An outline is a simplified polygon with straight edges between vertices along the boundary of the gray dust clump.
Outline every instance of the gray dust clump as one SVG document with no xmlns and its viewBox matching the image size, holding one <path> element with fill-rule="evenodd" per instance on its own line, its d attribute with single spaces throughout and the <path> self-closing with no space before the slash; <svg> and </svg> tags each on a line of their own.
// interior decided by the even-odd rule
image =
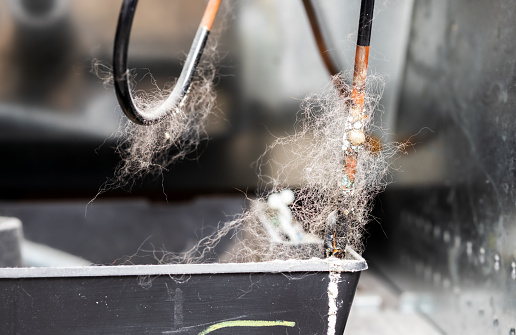
<svg viewBox="0 0 516 335">
<path fill-rule="evenodd" d="M 97 195 L 113 189 L 121 188 L 130 190 L 134 184 L 144 176 L 149 175 L 161 176 L 164 171 L 173 164 L 183 159 L 189 154 L 195 151 L 202 140 L 208 137 L 205 129 L 209 115 L 216 107 L 216 96 L 214 88 L 214 79 L 217 73 L 215 64 L 217 60 L 216 43 L 212 38 L 208 43 L 193 78 L 186 98 L 159 123 L 145 126 L 136 124 L 123 117 L 118 131 L 112 136 L 118 140 L 115 149 L 121 159 L 115 170 L 114 176 L 108 179 L 101 187 Z M 129 77 L 133 84 L 133 98 L 136 106 L 142 110 L 153 110 L 164 102 L 173 88 L 176 82 L 167 85 L 163 89 L 156 87 L 150 91 L 137 90 L 137 82 L 130 72 Z M 104 86 L 111 86 L 113 82 L 112 73 L 110 67 L 94 59 L 92 72 L 104 81 Z"/>
<path fill-rule="evenodd" d="M 329 220 L 336 216 L 338 224 L 344 225 L 338 231 L 338 238 L 359 253 L 363 252 L 363 236 L 366 225 L 369 221 L 373 198 L 387 185 L 391 158 L 396 155 L 403 146 L 395 144 L 380 144 L 381 140 L 367 135 L 365 145 L 358 151 L 355 179 L 352 188 L 344 187 L 344 169 L 346 156 L 344 148 L 345 132 L 349 128 L 351 104 L 349 96 L 342 92 L 350 92 L 352 88 L 343 83 L 340 87 L 329 84 L 322 92 L 306 97 L 301 105 L 295 133 L 276 140 L 261 157 L 258 164 L 263 187 L 258 197 L 250 200 L 250 207 L 241 216 L 220 225 L 216 233 L 203 239 L 187 253 L 166 255 L 165 262 L 203 262 L 210 258 L 213 249 L 224 236 L 231 236 L 235 246 L 221 260 L 241 262 L 281 259 L 298 259 L 324 255 L 314 245 L 321 246 Z M 382 130 L 372 124 L 373 113 L 377 108 L 384 86 L 381 78 L 369 78 L 364 108 L 365 116 L 362 126 L 366 134 L 378 133 Z M 271 202 L 271 198 L 280 195 L 289 189 L 293 192 L 292 200 L 282 203 L 287 212 Z M 280 220 L 291 220 L 292 233 L 280 228 Z M 298 233 L 302 236 L 297 243 L 292 236 Z M 331 80 L 332 84 L 344 80 Z"/>
</svg>

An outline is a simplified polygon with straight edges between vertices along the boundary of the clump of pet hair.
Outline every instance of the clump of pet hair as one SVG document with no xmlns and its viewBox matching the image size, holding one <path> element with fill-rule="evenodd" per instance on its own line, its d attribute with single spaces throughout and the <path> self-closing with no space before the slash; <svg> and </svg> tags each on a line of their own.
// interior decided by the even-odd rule
<svg viewBox="0 0 516 335">
<path fill-rule="evenodd" d="M 273 175 L 268 180 L 265 198 L 271 192 L 277 192 L 288 187 L 295 192 L 295 200 L 290 207 L 294 218 L 306 232 L 323 238 L 330 216 L 334 213 L 339 217 L 339 221 L 342 226 L 337 232 L 339 238 L 360 254 L 363 250 L 363 234 L 365 226 L 369 221 L 373 197 L 387 185 L 386 176 L 389 170 L 389 158 L 397 152 L 397 145 L 385 145 L 378 147 L 379 141 L 370 136 L 358 154 L 354 183 L 351 188 L 344 187 L 343 182 L 346 154 L 343 148 L 343 136 L 349 128 L 350 113 L 353 102 L 349 93 L 352 88 L 345 83 L 351 81 L 351 76 L 342 74 L 337 74 L 322 92 L 310 95 L 302 103 L 295 133 L 287 137 L 277 139 L 267 151 L 277 155 L 263 155 L 269 159 L 263 162 L 262 169 L 272 170 Z M 384 83 L 380 77 L 368 76 L 362 125 L 365 134 L 372 134 L 377 127 L 372 123 L 374 111 L 378 110 L 379 101 L 383 92 Z M 272 156 L 283 156 L 282 161 L 268 158 Z M 299 176 L 296 184 L 291 183 L 292 176 Z"/>
<path fill-rule="evenodd" d="M 215 65 L 219 56 L 216 50 L 217 41 L 212 37 L 208 42 L 194 75 L 188 93 L 179 106 L 172 111 L 159 123 L 145 126 L 136 124 L 122 116 L 119 129 L 114 135 L 117 140 L 116 150 L 121 159 L 115 170 L 114 176 L 106 181 L 99 190 L 99 194 L 112 189 L 123 188 L 130 190 L 136 181 L 147 175 L 160 175 L 172 164 L 183 159 L 196 150 L 201 141 L 208 137 L 205 129 L 208 116 L 216 107 L 216 96 L 214 86 L 214 80 L 217 73 Z M 147 74 L 155 88 L 151 90 L 139 90 L 134 70 L 128 72 L 128 79 L 134 89 L 132 94 L 135 105 L 142 110 L 152 110 L 163 103 L 173 89 L 175 82 L 169 83 L 163 88 L 159 88 L 151 74 Z M 104 83 L 108 87 L 112 86 L 113 78 L 109 66 L 94 59 L 92 70 Z"/>
<path fill-rule="evenodd" d="M 344 75 L 338 74 L 322 92 L 310 95 L 303 100 L 298 117 L 297 128 L 294 134 L 276 140 L 261 157 L 258 164 L 263 185 L 258 197 L 249 201 L 249 209 L 240 216 L 222 224 L 213 235 L 204 238 L 193 248 L 184 254 L 169 254 L 163 259 L 167 262 L 202 262 L 214 260 L 213 250 L 223 237 L 230 236 L 235 246 L 217 261 L 247 262 L 280 259 L 297 259 L 323 255 L 321 249 L 317 249 L 311 241 L 318 241 L 320 247 L 332 212 L 344 217 L 344 227 L 337 231 L 340 239 L 359 253 L 363 253 L 363 236 L 366 225 L 369 221 L 373 197 L 387 185 L 391 159 L 400 149 L 396 144 L 383 144 L 380 148 L 379 141 L 370 137 L 358 154 L 354 184 L 351 189 L 344 188 L 342 182 L 345 158 L 343 147 L 343 136 L 346 130 L 352 102 L 347 92 L 352 88 L 344 82 Z M 273 242 L 269 233 L 263 224 L 264 220 L 276 221 L 278 213 L 267 204 L 267 198 L 286 189 L 291 189 L 296 197 L 289 207 L 295 225 L 299 225 L 309 239 L 297 244 L 287 240 L 283 243 Z M 381 78 L 369 77 L 366 89 L 364 129 L 366 134 L 371 134 L 377 127 L 371 122 L 383 91 L 384 84 Z"/>
</svg>

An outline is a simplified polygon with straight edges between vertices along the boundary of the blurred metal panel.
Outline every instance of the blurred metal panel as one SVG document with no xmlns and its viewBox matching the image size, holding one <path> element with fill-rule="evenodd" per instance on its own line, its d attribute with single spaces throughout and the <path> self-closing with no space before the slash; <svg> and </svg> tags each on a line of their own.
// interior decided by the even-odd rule
<svg viewBox="0 0 516 335">
<path fill-rule="evenodd" d="M 413 302 L 445 332 L 452 334 L 514 334 L 516 325 L 516 207 L 516 118 L 516 1 L 450 1 L 423 0 L 415 2 L 397 130 L 400 141 L 410 138 L 415 147 L 400 162 L 402 172 L 396 175 L 396 182 L 384 196 L 390 215 L 391 250 L 405 270 L 389 271 L 401 289 L 414 291 L 418 297 Z"/>
</svg>

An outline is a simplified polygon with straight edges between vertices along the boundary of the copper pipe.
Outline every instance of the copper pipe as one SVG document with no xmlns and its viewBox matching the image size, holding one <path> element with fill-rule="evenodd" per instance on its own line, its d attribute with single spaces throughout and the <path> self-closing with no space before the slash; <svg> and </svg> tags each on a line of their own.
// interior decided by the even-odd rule
<svg viewBox="0 0 516 335">
<path fill-rule="evenodd" d="M 199 27 L 204 27 L 208 30 L 211 30 L 214 20 L 220 6 L 221 2 L 221 0 L 210 0 L 206 8 L 201 21 Z"/>
</svg>

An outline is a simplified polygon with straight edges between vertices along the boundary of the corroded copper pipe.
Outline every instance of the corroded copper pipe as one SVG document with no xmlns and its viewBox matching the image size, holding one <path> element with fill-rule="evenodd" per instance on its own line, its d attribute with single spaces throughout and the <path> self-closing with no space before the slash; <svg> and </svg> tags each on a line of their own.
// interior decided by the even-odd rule
<svg viewBox="0 0 516 335">
<path fill-rule="evenodd" d="M 358 154 L 362 149 L 366 139 L 364 132 L 364 124 L 366 116 L 364 112 L 365 91 L 366 83 L 370 41 L 374 4 L 374 0 L 362 0 L 361 4 L 358 34 L 355 58 L 354 71 L 351 94 L 351 109 L 345 131 L 343 148 L 345 152 L 345 158 L 342 184 L 345 190 L 351 190 L 354 184 Z"/>
<path fill-rule="evenodd" d="M 374 0 L 362 0 L 361 3 L 359 24 L 355 60 L 351 99 L 354 106 L 351 112 L 356 113 L 355 117 L 363 117 L 363 111 L 365 92 L 365 86 L 366 82 L 369 52 L 374 6 Z"/>
<path fill-rule="evenodd" d="M 341 183 L 342 187 L 345 192 L 353 191 L 359 154 L 362 150 L 366 141 L 366 137 L 364 133 L 364 127 L 366 116 L 364 109 L 365 93 L 371 31 L 374 4 L 374 0 L 362 0 L 361 6 L 354 69 L 353 79 L 350 97 L 350 112 L 344 130 L 343 142 L 344 158 Z M 337 234 L 345 232 L 346 228 L 347 213 L 353 212 L 353 208 L 343 208 L 339 226 L 336 225 L 331 248 L 326 247 L 330 255 L 337 257 L 343 257 L 342 251 L 345 246 L 337 246 Z"/>
<path fill-rule="evenodd" d="M 366 140 L 364 132 L 364 123 L 366 116 L 364 112 L 364 104 L 370 41 L 374 6 L 374 0 L 362 0 L 361 4 L 355 60 L 351 96 L 351 105 L 350 116 L 347 123 L 346 132 L 344 139 L 344 148 L 346 157 L 345 161 L 343 185 L 345 189 L 351 189 L 354 183 L 355 177 L 358 154 L 362 148 Z"/>
<path fill-rule="evenodd" d="M 358 154 L 362 148 L 366 140 L 364 132 L 364 122 L 366 118 L 364 111 L 365 90 L 369 51 L 369 46 L 363 46 L 357 45 L 356 50 L 354 72 L 351 95 L 350 118 L 348 122 L 352 129 L 346 129 L 346 139 L 349 143 L 345 148 L 346 160 L 344 170 L 344 189 L 351 189 L 354 183 L 355 177 Z"/>
<path fill-rule="evenodd" d="M 368 62 L 369 54 L 369 46 L 365 46 L 357 45 L 356 50 L 354 70 L 351 97 L 353 107 L 351 111 L 352 112 L 352 116 L 358 118 L 363 117 L 363 110 L 365 95 L 365 89 L 367 73 Z"/>
</svg>

